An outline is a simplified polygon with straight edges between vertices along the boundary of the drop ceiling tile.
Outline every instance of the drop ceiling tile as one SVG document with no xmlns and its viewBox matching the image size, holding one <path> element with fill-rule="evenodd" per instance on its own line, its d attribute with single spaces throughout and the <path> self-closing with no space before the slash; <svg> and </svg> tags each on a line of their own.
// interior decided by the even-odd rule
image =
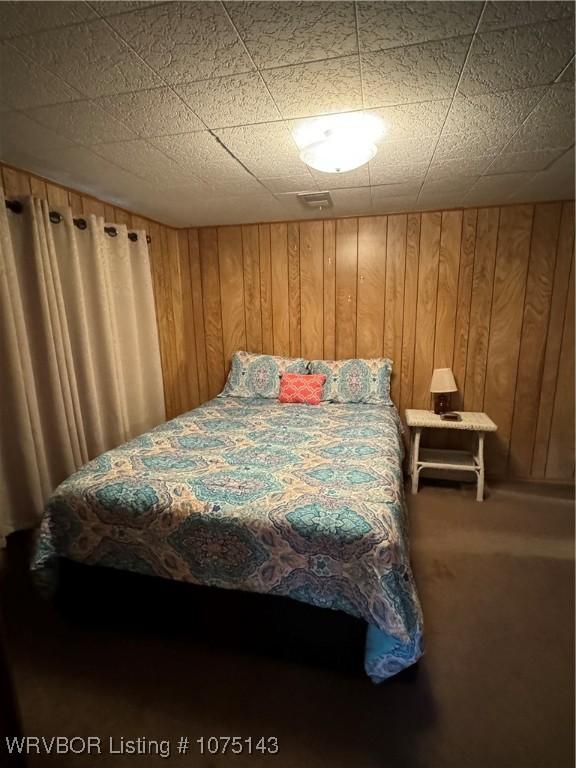
<svg viewBox="0 0 576 768">
<path fill-rule="evenodd" d="M 370 186 L 369 168 L 367 164 L 346 173 L 325 173 L 310 169 L 311 174 L 319 188 L 324 190 Z"/>
<path fill-rule="evenodd" d="M 444 178 L 435 180 L 427 176 L 420 190 L 420 198 L 431 199 L 434 195 L 443 196 L 457 196 L 461 197 L 471 189 L 474 184 L 478 181 L 479 176 L 455 176 L 451 178 Z"/>
<path fill-rule="evenodd" d="M 205 129 L 204 124 L 185 103 L 168 87 L 158 88 L 102 97 L 96 100 L 97 104 L 123 122 L 142 138 L 154 137 L 171 134 L 188 132 Z"/>
<path fill-rule="evenodd" d="M 448 159 L 441 161 L 435 156 L 428 171 L 427 180 L 434 181 L 439 181 L 445 179 L 451 179 L 463 176 L 472 176 L 477 177 L 483 174 L 493 161 L 494 155 L 486 156 L 460 157 Z"/>
<path fill-rule="evenodd" d="M 564 149 L 550 149 L 530 152 L 508 153 L 503 153 L 496 157 L 487 170 L 487 174 L 495 174 L 512 173 L 530 171 L 540 171 L 546 168 L 564 153 Z"/>
<path fill-rule="evenodd" d="M 415 163 L 410 165 L 405 163 L 397 165 L 388 165 L 384 163 L 376 165 L 372 160 L 369 165 L 371 182 L 374 185 L 383 185 L 395 183 L 402 183 L 419 179 L 423 180 L 426 175 L 429 166 L 428 162 L 422 163 Z"/>
<path fill-rule="evenodd" d="M 234 23 L 258 68 L 271 68 L 284 65 L 296 64 L 341 56 L 357 52 L 357 41 L 354 3 L 350 2 L 227 2 L 226 6 Z"/>
<path fill-rule="evenodd" d="M 558 78 L 556 82 L 574 82 L 575 76 L 575 63 L 573 59 L 567 67 L 563 71 Z"/>
<path fill-rule="evenodd" d="M 116 120 L 95 104 L 89 101 L 77 101 L 72 103 L 40 107 L 26 111 L 28 116 L 56 132 L 65 136 L 78 144 L 85 145 L 126 140 L 134 137 L 134 133 L 124 125 Z"/>
<path fill-rule="evenodd" d="M 558 159 L 546 170 L 536 173 L 530 181 L 519 189 L 511 198 L 515 201 L 527 201 L 550 200 L 573 199 L 575 191 L 575 164 L 574 149 L 572 148 Z"/>
<path fill-rule="evenodd" d="M 179 134 L 151 139 L 149 143 L 156 147 L 180 165 L 182 169 L 203 178 L 208 174 L 215 177 L 224 178 L 244 175 L 245 171 L 218 140 L 208 132 L 199 132 Z"/>
<path fill-rule="evenodd" d="M 271 194 L 252 196 L 220 196 L 198 201 L 191 201 L 188 222 L 188 226 L 209 226 L 223 224 L 246 224 L 266 221 L 281 220 L 284 216 L 283 206 Z"/>
<path fill-rule="evenodd" d="M 575 120 L 574 101 L 574 88 L 572 83 L 559 83 L 550 87 L 546 94 L 508 143 L 505 150 L 508 153 L 557 148 L 568 148 L 574 141 Z"/>
<path fill-rule="evenodd" d="M 98 15 L 84 2 L 24 2 L 18 1 L 10 2 L 2 1 L 0 5 L 0 38 L 8 38 L 20 35 L 29 35 L 39 31 L 51 29 L 94 19 Z"/>
<path fill-rule="evenodd" d="M 304 191 L 315 191 L 320 188 L 327 189 L 320 184 L 318 184 L 310 173 L 305 173 L 297 176 L 289 177 L 270 178 L 262 179 L 262 182 L 272 194 L 292 193 Z"/>
<path fill-rule="evenodd" d="M 416 198 L 420 189 L 422 184 L 421 180 L 413 180 L 411 181 L 381 185 L 376 185 L 371 188 L 373 201 L 378 201 L 390 198 L 405 198 L 412 197 Z"/>
<path fill-rule="evenodd" d="M 408 139 L 401 141 L 383 141 L 378 148 L 378 153 L 371 162 L 371 168 L 377 168 L 381 166 L 400 165 L 408 164 L 413 165 L 419 165 L 425 163 L 429 163 L 433 155 L 436 144 L 436 138 L 429 138 L 427 139 Z"/>
<path fill-rule="evenodd" d="M 443 129 L 443 134 L 462 133 L 470 130 L 470 126 L 474 126 L 474 131 L 486 131 L 497 130 L 503 125 L 507 126 L 520 125 L 545 94 L 547 90 L 546 86 L 496 93 L 466 96 L 460 95 L 455 96 Z"/>
<path fill-rule="evenodd" d="M 215 194 L 227 196 L 254 195 L 265 195 L 271 190 L 263 183 L 243 169 L 242 173 L 238 173 L 231 177 L 227 176 L 226 177 L 210 174 L 206 174 L 202 179 L 213 196 Z"/>
<path fill-rule="evenodd" d="M 283 123 L 268 123 L 242 127 L 220 129 L 215 133 L 228 149 L 247 169 L 260 178 L 269 178 L 301 175 L 307 168 L 300 159 L 298 151 L 288 131 Z"/>
<path fill-rule="evenodd" d="M 377 197 L 373 196 L 372 211 L 377 214 L 400 213 L 411 211 L 417 206 L 417 194 L 412 195 L 408 195 Z"/>
<path fill-rule="evenodd" d="M 134 12 L 110 17 L 108 21 L 139 55 L 170 84 L 190 82 L 192 78 L 199 80 L 254 70 L 254 66 L 221 3 L 211 2 L 171 2 L 157 5 Z"/>
<path fill-rule="evenodd" d="M 519 173 L 487 175 L 480 177 L 477 182 L 473 185 L 463 199 L 464 205 L 489 204 L 495 204 L 504 202 L 511 195 L 518 191 L 522 185 L 530 181 L 534 175 L 533 171 L 526 173 Z"/>
<path fill-rule="evenodd" d="M 92 151 L 102 157 L 134 175 L 155 183 L 160 183 L 166 186 L 184 181 L 187 176 L 195 177 L 180 166 L 173 160 L 164 155 L 160 150 L 143 140 L 133 140 L 120 142 L 94 145 Z"/>
<path fill-rule="evenodd" d="M 540 2 L 517 0 L 512 1 L 506 0 L 499 0 L 495 2 L 491 0 L 485 6 L 478 32 L 482 32 L 534 24 L 562 18 L 574 17 L 574 4 L 570 2 L 564 2 L 556 0 L 545 2 Z"/>
<path fill-rule="evenodd" d="M 13 150 L 29 151 L 40 157 L 45 151 L 72 146 L 73 142 L 34 121 L 22 113 L 10 112 L 3 115 L 0 125 L 0 145 L 2 149 L 4 160 L 8 159 L 7 153 Z"/>
<path fill-rule="evenodd" d="M 0 47 L 0 98 L 6 103 L 17 109 L 24 109 L 42 105 L 69 101 L 80 98 L 80 94 L 61 79 L 25 58 L 17 49 L 3 43 Z"/>
<path fill-rule="evenodd" d="M 175 90 L 203 121 L 210 128 L 218 128 L 279 120 L 281 117 L 259 73 L 251 72 L 175 86 Z"/>
<path fill-rule="evenodd" d="M 361 53 L 364 99 L 366 107 L 373 107 L 452 98 L 470 42 L 470 36 L 445 40 L 372 53 Z"/>
<path fill-rule="evenodd" d="M 443 193 L 433 192 L 431 193 L 423 193 L 419 196 L 416 207 L 419 210 L 425 211 L 438 210 L 443 210 L 461 207 L 463 203 L 463 195 L 456 193 Z"/>
<path fill-rule="evenodd" d="M 360 49 L 364 51 L 375 51 L 472 34 L 476 26 L 482 7 L 482 3 L 472 2 L 357 2 Z"/>
<path fill-rule="evenodd" d="M 392 141 L 418 137 L 427 137 L 436 136 L 440 133 L 450 105 L 450 99 L 406 104 L 374 109 L 370 111 L 382 118 L 387 127 L 385 139 Z"/>
<path fill-rule="evenodd" d="M 442 134 L 438 142 L 434 155 L 433 164 L 441 164 L 459 158 L 464 161 L 468 161 L 474 158 L 492 156 L 497 155 L 510 138 L 515 130 L 514 126 L 504 127 L 500 129 L 483 132 L 471 132 L 451 133 L 447 135 Z"/>
<path fill-rule="evenodd" d="M 261 73 L 283 117 L 292 118 L 362 109 L 362 94 L 358 56 L 350 56 L 338 59 L 332 59 L 306 64 L 266 70 Z"/>
<path fill-rule="evenodd" d="M 371 192 L 369 187 L 362 187 L 360 188 L 334 189 L 330 192 L 334 205 L 335 215 L 350 215 L 355 214 L 370 213 L 372 205 Z"/>
<path fill-rule="evenodd" d="M 88 23 L 40 33 L 30 37 L 18 37 L 11 43 L 40 65 L 61 77 L 68 83 L 86 96 L 92 97 L 148 88 L 162 84 L 158 76 L 147 67 L 138 56 L 125 45 L 103 20 Z"/>
<path fill-rule="evenodd" d="M 122 198 L 128 207 L 136 207 L 137 198 L 133 191 L 138 189 L 138 194 L 144 194 L 148 188 L 146 182 L 136 177 L 85 148 L 73 146 L 68 148 L 46 152 L 43 158 L 50 177 L 63 184 L 69 185 L 80 190 L 105 199 L 118 200 Z"/>
<path fill-rule="evenodd" d="M 553 82 L 574 54 L 573 28 L 563 20 L 559 20 L 538 25 L 526 26 L 480 34 L 475 36 L 459 88 L 461 94 L 468 95 L 530 87 Z"/>
<path fill-rule="evenodd" d="M 153 5 L 161 0 L 153 0 L 148 2 L 135 0 L 90 0 L 89 5 L 101 16 L 106 17 L 137 10 Z"/>
</svg>

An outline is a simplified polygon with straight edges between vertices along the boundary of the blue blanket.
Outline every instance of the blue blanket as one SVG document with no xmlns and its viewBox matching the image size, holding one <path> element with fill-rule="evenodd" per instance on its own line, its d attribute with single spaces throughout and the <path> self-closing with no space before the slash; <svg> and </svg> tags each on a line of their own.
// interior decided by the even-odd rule
<svg viewBox="0 0 576 768">
<path fill-rule="evenodd" d="M 58 558 L 205 585 L 282 595 L 321 607 L 341 610 L 368 622 L 365 667 L 370 678 L 378 683 L 417 661 L 422 652 L 422 618 L 410 566 L 405 527 L 406 515 L 401 467 L 403 449 L 397 413 L 393 407 L 360 404 L 284 405 L 274 400 L 221 397 L 210 402 L 96 458 L 58 487 L 46 507 L 33 566 L 38 578 L 53 581 Z"/>
</svg>

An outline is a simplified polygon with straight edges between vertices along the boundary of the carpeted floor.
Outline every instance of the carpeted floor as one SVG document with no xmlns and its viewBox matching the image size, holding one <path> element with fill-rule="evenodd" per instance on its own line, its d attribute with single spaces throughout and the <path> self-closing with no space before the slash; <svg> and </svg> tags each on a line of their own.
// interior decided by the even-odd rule
<svg viewBox="0 0 576 768">
<path fill-rule="evenodd" d="M 42 602 L 29 587 L 16 538 L 9 554 L 2 597 L 8 649 L 27 735 L 68 735 L 160 739 L 191 738 L 188 757 L 120 756 L 36 758 L 29 765 L 57 765 L 63 768 L 171 765 L 208 768 L 258 766 L 283 768 L 567 768 L 574 765 L 574 561 L 574 506 L 568 491 L 532 486 L 499 486 L 479 505 L 468 487 L 425 485 L 418 496 L 409 498 L 413 563 L 424 611 L 427 652 L 416 673 L 374 687 L 361 673 L 363 626 L 355 620 L 284 601 L 203 590 L 167 591 L 155 581 L 90 580 L 73 613 Z M 200 756 L 195 739 L 214 735 L 277 736 L 279 754 Z M 68 576 L 77 590 L 77 575 Z"/>
</svg>

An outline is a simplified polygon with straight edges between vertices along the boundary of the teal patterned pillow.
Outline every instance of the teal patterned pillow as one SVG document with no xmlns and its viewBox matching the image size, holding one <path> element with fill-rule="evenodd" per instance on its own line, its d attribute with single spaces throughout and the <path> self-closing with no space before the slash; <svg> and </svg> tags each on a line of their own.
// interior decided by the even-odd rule
<svg viewBox="0 0 576 768">
<path fill-rule="evenodd" d="M 310 372 L 316 374 L 325 374 L 326 378 L 322 400 L 338 403 L 365 403 L 389 405 L 393 405 L 390 395 L 390 379 L 392 371 L 392 361 L 384 357 L 374 359 L 354 359 L 338 361 L 330 361 L 318 360 L 310 362 Z"/>
<path fill-rule="evenodd" d="M 289 358 L 238 351 L 233 355 L 230 370 L 226 384 L 220 396 L 244 397 L 249 398 L 256 397 L 277 399 L 279 395 L 281 375 L 285 372 L 302 374 L 307 373 L 308 362 L 301 358 Z"/>
</svg>

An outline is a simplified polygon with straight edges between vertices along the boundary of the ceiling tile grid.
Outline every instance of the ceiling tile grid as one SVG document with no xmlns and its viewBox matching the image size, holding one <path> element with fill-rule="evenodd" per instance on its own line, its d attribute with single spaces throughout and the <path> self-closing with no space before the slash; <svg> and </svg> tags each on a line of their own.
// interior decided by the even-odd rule
<svg viewBox="0 0 576 768">
<path fill-rule="evenodd" d="M 180 226 L 318 217 L 295 198 L 298 191 L 330 190 L 334 206 L 323 215 L 331 216 L 505 202 L 570 197 L 574 195 L 574 4 L 570 2 L 444 2 L 317 2 L 93 2 L 0 2 L 0 150 L 2 159 L 127 206 L 165 222 Z M 366 166 L 341 175 L 320 173 L 304 165 L 291 132 L 303 118 L 365 109 L 381 117 L 388 128 L 375 158 Z"/>
</svg>

